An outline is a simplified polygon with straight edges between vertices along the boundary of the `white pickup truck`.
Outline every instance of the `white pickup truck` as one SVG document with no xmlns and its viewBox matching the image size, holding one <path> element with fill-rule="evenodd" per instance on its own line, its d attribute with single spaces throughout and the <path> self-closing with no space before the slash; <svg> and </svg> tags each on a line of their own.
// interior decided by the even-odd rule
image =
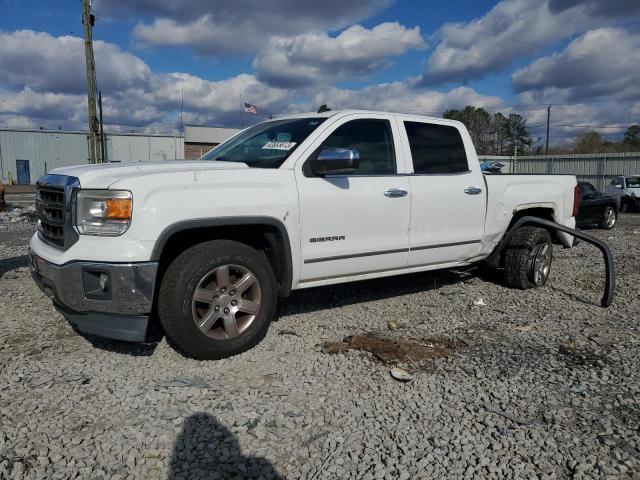
<svg viewBox="0 0 640 480">
<path fill-rule="evenodd" d="M 165 333 L 182 352 L 200 359 L 216 359 L 243 352 L 260 341 L 276 311 L 277 299 L 296 289 L 473 264 L 483 261 L 503 270 L 506 285 L 522 289 L 546 285 L 552 261 L 552 242 L 572 247 L 577 203 L 574 176 L 483 175 L 470 136 L 462 123 L 413 115 L 351 110 L 293 115 L 249 127 L 195 161 L 90 165 L 57 169 L 39 180 L 37 194 L 38 230 L 30 242 L 30 260 L 33 278 L 52 299 L 59 311 L 81 332 L 128 341 L 144 341 L 149 321 L 158 320 Z"/>
</svg>

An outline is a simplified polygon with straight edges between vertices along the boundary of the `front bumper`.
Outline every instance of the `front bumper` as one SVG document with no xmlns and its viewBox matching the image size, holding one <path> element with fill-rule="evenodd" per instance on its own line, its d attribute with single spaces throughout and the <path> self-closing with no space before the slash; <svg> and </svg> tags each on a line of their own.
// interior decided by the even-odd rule
<svg viewBox="0 0 640 480">
<path fill-rule="evenodd" d="M 158 264 L 154 262 L 134 263 L 125 264 L 75 261 L 62 265 L 53 264 L 30 252 L 29 260 L 32 277 L 41 290 L 50 297 L 60 313 L 81 332 L 104 337 L 128 341 L 145 341 L 149 316 L 152 309 L 155 282 Z"/>
</svg>

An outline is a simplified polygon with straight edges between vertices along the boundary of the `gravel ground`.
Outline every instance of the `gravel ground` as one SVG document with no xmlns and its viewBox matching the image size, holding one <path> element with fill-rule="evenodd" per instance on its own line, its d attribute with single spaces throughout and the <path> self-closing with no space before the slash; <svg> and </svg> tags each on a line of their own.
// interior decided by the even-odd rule
<svg viewBox="0 0 640 480">
<path fill-rule="evenodd" d="M 32 282 L 26 264 L 26 243 L 35 226 L 28 221 L 0 222 L 0 479 L 127 478 L 287 478 L 324 479 L 347 478 L 640 478 L 640 359 L 638 355 L 640 306 L 640 215 L 624 215 L 613 232 L 591 231 L 609 242 L 615 253 L 618 278 L 617 298 L 609 310 L 598 307 L 604 270 L 597 250 L 584 244 L 570 250 L 557 249 L 550 286 L 526 292 L 507 289 L 473 271 L 458 270 L 407 276 L 297 292 L 280 304 L 278 318 L 259 347 L 237 357 L 217 362 L 200 362 L 181 357 L 163 340 L 157 344 L 137 345 L 86 338 L 75 333 Z M 333 354 L 323 353 L 322 344 L 369 332 L 398 341 L 413 337 L 421 346 L 443 341 L 456 347 L 440 358 L 386 365 L 367 352 L 351 350 Z M 404 384 L 392 378 L 389 370 L 396 365 L 408 371 L 414 379 Z"/>
</svg>

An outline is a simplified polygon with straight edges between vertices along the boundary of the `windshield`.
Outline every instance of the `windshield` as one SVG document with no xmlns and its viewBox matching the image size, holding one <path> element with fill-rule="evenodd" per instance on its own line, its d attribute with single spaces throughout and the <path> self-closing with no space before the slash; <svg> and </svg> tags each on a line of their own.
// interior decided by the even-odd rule
<svg viewBox="0 0 640 480">
<path fill-rule="evenodd" d="M 627 177 L 626 180 L 627 188 L 640 188 L 640 176 L 636 176 L 632 177 Z"/>
<path fill-rule="evenodd" d="M 245 163 L 250 167 L 263 168 L 279 168 L 289 156 L 326 118 L 306 118 L 302 119 L 276 120 L 256 125 L 247 129 L 235 137 L 221 144 L 203 156 L 200 160 L 240 162 Z"/>
</svg>

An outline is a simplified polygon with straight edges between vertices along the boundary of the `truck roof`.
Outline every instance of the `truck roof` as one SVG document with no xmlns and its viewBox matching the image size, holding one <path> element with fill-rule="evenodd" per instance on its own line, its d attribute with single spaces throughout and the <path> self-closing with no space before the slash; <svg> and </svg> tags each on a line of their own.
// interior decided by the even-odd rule
<svg viewBox="0 0 640 480">
<path fill-rule="evenodd" d="M 326 118 L 338 115 L 355 114 L 353 113 L 362 114 L 386 114 L 403 115 L 428 119 L 441 121 L 446 120 L 441 117 L 436 117 L 418 114 L 411 114 L 400 112 L 381 111 L 354 109 L 339 109 L 337 110 L 332 110 L 319 113 L 317 112 L 310 112 L 296 113 L 280 115 L 272 120 L 278 120 L 300 118 L 312 118 L 317 117 Z M 451 122 L 455 122 L 452 119 Z"/>
</svg>

